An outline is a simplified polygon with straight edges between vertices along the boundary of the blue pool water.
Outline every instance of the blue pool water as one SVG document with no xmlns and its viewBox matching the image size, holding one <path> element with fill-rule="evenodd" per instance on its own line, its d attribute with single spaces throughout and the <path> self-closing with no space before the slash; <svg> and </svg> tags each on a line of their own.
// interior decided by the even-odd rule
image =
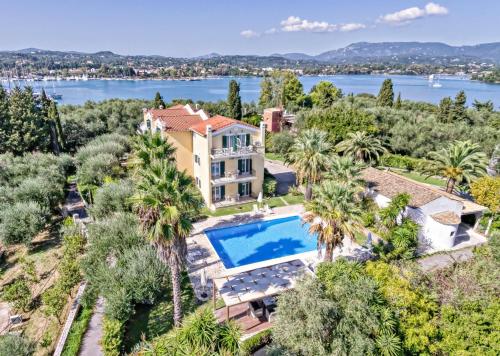
<svg viewBox="0 0 500 356">
<path fill-rule="evenodd" d="M 289 217 L 252 223 L 231 227 L 205 230 L 205 233 L 226 268 L 233 268 L 267 260 L 316 250 L 317 242 L 317 237 L 308 233 L 309 224 L 303 224 L 299 216 Z"/>
</svg>

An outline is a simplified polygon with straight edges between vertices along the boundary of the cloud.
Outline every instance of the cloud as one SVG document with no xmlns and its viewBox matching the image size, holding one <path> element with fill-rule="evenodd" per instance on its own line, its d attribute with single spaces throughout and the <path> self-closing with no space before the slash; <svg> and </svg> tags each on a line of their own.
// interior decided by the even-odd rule
<svg viewBox="0 0 500 356">
<path fill-rule="evenodd" d="M 422 18 L 427 16 L 444 15 L 448 14 L 448 9 L 445 7 L 435 3 L 430 2 L 423 8 L 416 7 L 412 7 L 396 12 L 384 15 L 380 17 L 377 22 L 392 24 L 403 24 L 408 23 L 414 20 Z"/>
<path fill-rule="evenodd" d="M 285 32 L 297 32 L 301 31 L 314 32 L 332 32 L 337 30 L 337 25 L 333 24 L 323 21 L 309 21 L 296 16 L 290 16 L 285 20 L 281 21 L 281 30 Z"/>
<path fill-rule="evenodd" d="M 332 24 L 325 21 L 311 21 L 301 18 L 297 16 L 289 16 L 288 18 L 280 22 L 281 27 L 281 31 L 286 32 L 298 32 L 302 31 L 307 32 L 323 33 L 339 31 L 346 32 L 362 29 L 367 27 L 363 24 L 358 23 L 336 24 Z M 272 33 L 276 33 L 278 31 L 274 29 Z"/>
<path fill-rule="evenodd" d="M 345 32 L 355 31 L 358 30 L 366 28 L 366 25 L 359 23 L 346 23 L 348 24 L 344 24 L 340 25 L 340 31 Z"/>
<path fill-rule="evenodd" d="M 240 35 L 246 38 L 252 38 L 259 37 L 260 35 L 260 34 L 252 30 L 244 30 L 240 32 Z"/>
<path fill-rule="evenodd" d="M 269 29 L 265 31 L 264 30 L 264 34 L 269 35 L 277 33 L 279 31 L 275 28 L 271 28 Z"/>
</svg>

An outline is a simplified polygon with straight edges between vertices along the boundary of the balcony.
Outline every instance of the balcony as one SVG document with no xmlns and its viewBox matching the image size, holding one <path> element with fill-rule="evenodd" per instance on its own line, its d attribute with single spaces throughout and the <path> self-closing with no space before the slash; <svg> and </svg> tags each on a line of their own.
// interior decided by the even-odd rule
<svg viewBox="0 0 500 356">
<path fill-rule="evenodd" d="M 251 202 L 256 201 L 257 197 L 252 195 L 243 197 L 238 195 L 233 195 L 235 196 L 227 196 L 222 199 L 213 201 L 213 205 L 217 208 L 235 205 L 247 203 Z"/>
<path fill-rule="evenodd" d="M 211 154 L 211 158 L 216 159 L 216 158 L 233 157 L 256 154 L 264 154 L 264 148 L 260 145 L 250 145 L 248 146 L 237 147 L 223 148 L 216 148 L 212 149 Z"/>
<path fill-rule="evenodd" d="M 237 170 L 235 171 L 231 171 L 225 172 L 224 176 L 212 176 L 211 179 L 211 183 L 214 184 L 222 184 L 236 182 L 242 182 L 251 180 L 256 178 L 256 171 L 252 170 L 248 172 L 240 172 Z"/>
</svg>

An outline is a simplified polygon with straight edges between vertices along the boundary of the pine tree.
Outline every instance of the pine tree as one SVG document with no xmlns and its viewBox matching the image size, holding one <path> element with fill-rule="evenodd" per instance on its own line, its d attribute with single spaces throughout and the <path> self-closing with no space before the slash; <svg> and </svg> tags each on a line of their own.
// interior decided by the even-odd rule
<svg viewBox="0 0 500 356">
<path fill-rule="evenodd" d="M 438 108 L 438 117 L 440 121 L 444 123 L 451 122 L 452 119 L 451 114 L 453 103 L 452 99 L 449 97 L 444 97 L 440 102 Z"/>
<path fill-rule="evenodd" d="M 391 107 L 393 106 L 394 98 L 393 84 L 391 79 L 386 79 L 382 84 L 381 88 L 378 95 L 377 101 L 377 105 L 380 106 Z"/>
<path fill-rule="evenodd" d="M 0 84 L 0 153 L 5 153 L 8 149 L 8 138 L 10 134 L 10 128 L 9 105 L 9 99 L 6 91 Z"/>
<path fill-rule="evenodd" d="M 457 93 L 457 94 L 454 101 L 452 111 L 452 116 L 454 120 L 463 120 L 467 119 L 466 109 L 465 105 L 467 100 L 465 92 L 462 90 Z"/>
<path fill-rule="evenodd" d="M 260 90 L 259 104 L 260 108 L 264 109 L 269 107 L 272 105 L 273 95 L 273 85 L 270 79 L 266 78 L 265 78 L 261 81 L 260 85 L 261 91 Z"/>
<path fill-rule="evenodd" d="M 299 80 L 293 73 L 287 72 L 284 75 L 282 93 L 282 103 L 285 107 L 290 104 L 297 104 L 298 100 L 304 95 L 302 83 Z"/>
<path fill-rule="evenodd" d="M 395 109 L 401 109 L 402 106 L 401 93 L 399 92 L 395 103 L 394 106 Z"/>
<path fill-rule="evenodd" d="M 154 97 L 154 102 L 153 106 L 155 109 L 166 108 L 166 105 L 160 93 L 161 92 L 156 92 L 155 99 Z"/>
<path fill-rule="evenodd" d="M 240 120 L 242 117 L 242 107 L 240 93 L 239 94 L 240 89 L 239 84 L 235 80 L 231 80 L 229 84 L 229 90 L 227 99 L 229 116 L 235 119 Z"/>
</svg>

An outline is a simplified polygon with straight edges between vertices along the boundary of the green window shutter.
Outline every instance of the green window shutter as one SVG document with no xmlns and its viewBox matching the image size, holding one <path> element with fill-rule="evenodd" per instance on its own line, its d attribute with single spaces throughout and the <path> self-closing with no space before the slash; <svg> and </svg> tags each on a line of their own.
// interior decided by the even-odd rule
<svg viewBox="0 0 500 356">
<path fill-rule="evenodd" d="M 243 189 L 242 184 L 243 183 L 238 183 L 238 193 L 241 197 Z"/>
<path fill-rule="evenodd" d="M 242 161 L 240 158 L 238 161 L 238 171 L 241 172 L 242 172 Z"/>
<path fill-rule="evenodd" d="M 246 146 L 248 146 L 252 143 L 250 141 L 251 139 L 250 134 L 246 134 Z"/>
<path fill-rule="evenodd" d="M 220 174 L 223 178 L 225 175 L 225 162 L 223 161 L 221 162 L 220 163 Z"/>
<path fill-rule="evenodd" d="M 221 199 L 224 200 L 225 198 L 225 187 L 223 184 L 220 188 L 221 194 Z"/>
<path fill-rule="evenodd" d="M 248 182 L 248 190 L 250 197 L 252 194 L 252 183 L 250 182 Z"/>
<path fill-rule="evenodd" d="M 228 148 L 228 137 L 224 135 L 222 138 L 222 144 L 223 148 Z"/>
<path fill-rule="evenodd" d="M 252 159 L 248 159 L 249 163 L 249 171 L 251 174 L 252 170 Z"/>
</svg>

